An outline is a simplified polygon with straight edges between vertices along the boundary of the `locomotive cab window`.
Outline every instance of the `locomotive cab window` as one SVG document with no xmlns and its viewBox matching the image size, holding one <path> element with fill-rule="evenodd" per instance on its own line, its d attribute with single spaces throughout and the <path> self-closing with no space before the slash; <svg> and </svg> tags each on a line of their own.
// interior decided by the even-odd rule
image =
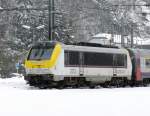
<svg viewBox="0 0 150 116">
<path fill-rule="evenodd" d="M 54 48 L 44 47 L 38 47 L 40 48 L 36 47 L 38 48 L 32 48 L 29 54 L 28 59 L 29 60 L 46 60 L 50 59 L 51 56 Z"/>
</svg>

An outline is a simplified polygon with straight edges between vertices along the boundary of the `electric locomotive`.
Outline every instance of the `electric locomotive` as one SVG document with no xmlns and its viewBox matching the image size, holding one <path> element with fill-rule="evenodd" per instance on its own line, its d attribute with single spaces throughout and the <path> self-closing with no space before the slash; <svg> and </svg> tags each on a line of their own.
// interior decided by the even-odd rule
<svg viewBox="0 0 150 116">
<path fill-rule="evenodd" d="M 81 44 L 67 45 L 59 42 L 53 41 L 49 41 L 51 42 L 39 42 L 32 46 L 32 48 L 30 49 L 27 57 L 25 63 L 26 74 L 25 79 L 30 85 L 37 86 L 47 86 L 52 87 L 77 86 L 75 87 L 82 86 L 88 86 L 92 87 L 94 85 L 116 85 L 123 86 L 128 84 L 131 79 L 132 81 L 132 67 L 133 65 L 130 52 L 129 53 L 127 49 L 121 48 L 115 48 L 100 46 L 98 44 L 92 45 L 94 44 Z"/>
</svg>

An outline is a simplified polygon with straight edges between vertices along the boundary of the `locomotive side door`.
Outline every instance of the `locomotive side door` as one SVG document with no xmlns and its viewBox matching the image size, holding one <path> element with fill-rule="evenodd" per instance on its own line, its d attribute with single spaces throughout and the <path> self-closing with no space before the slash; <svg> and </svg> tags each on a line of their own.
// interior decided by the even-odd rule
<svg viewBox="0 0 150 116">
<path fill-rule="evenodd" d="M 81 51 L 79 54 L 79 75 L 82 76 L 84 75 L 84 69 L 83 64 L 84 66 L 84 60 L 83 53 Z"/>
</svg>

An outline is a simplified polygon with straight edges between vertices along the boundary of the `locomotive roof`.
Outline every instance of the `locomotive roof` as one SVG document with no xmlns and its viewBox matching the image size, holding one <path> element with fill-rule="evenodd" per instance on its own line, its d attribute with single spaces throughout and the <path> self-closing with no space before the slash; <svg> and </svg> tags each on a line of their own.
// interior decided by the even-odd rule
<svg viewBox="0 0 150 116">
<path fill-rule="evenodd" d="M 83 42 L 76 44 L 66 44 L 56 41 L 40 41 L 42 42 L 38 42 L 32 46 L 35 47 L 54 47 L 57 43 L 61 45 L 63 49 L 68 50 L 76 51 L 74 50 L 80 51 L 95 52 L 107 52 L 111 53 L 109 52 L 114 53 L 127 53 L 127 50 L 123 48 L 123 49 L 121 48 L 109 46 L 105 46 L 100 44 L 87 43 Z"/>
<path fill-rule="evenodd" d="M 82 42 L 77 44 L 66 44 L 56 41 L 42 41 L 40 42 L 36 42 L 38 43 L 34 44 L 34 47 L 40 47 L 44 46 L 49 47 L 55 46 L 58 42 L 62 47 L 62 48 L 66 50 L 70 50 L 75 51 L 75 50 L 80 51 L 95 52 L 107 52 L 111 53 L 109 52 L 114 53 L 127 53 L 127 50 L 125 49 L 114 47 L 106 46 L 99 44 L 95 44 Z"/>
<path fill-rule="evenodd" d="M 123 48 L 124 49 L 120 48 L 121 49 L 117 48 L 119 49 L 113 48 L 99 47 L 84 46 L 71 45 L 67 45 L 63 44 L 62 47 L 64 50 L 78 51 L 91 52 L 95 52 L 110 53 L 121 53 L 128 54 L 128 51 L 127 50 Z"/>
<path fill-rule="evenodd" d="M 119 48 L 116 46 L 104 45 L 96 43 L 91 43 L 83 42 L 73 43 L 65 44 L 61 42 L 55 41 L 41 41 L 36 43 L 32 46 L 52 46 L 58 43 L 64 46 L 65 45 L 69 45 L 80 46 L 93 47 L 107 48 L 117 48 L 115 49 Z"/>
<path fill-rule="evenodd" d="M 90 43 L 84 42 L 80 42 L 78 43 L 74 43 L 71 45 L 84 46 L 94 47 L 98 47 L 111 48 L 119 48 L 117 46 L 107 45 L 100 44 L 96 43 Z"/>
</svg>

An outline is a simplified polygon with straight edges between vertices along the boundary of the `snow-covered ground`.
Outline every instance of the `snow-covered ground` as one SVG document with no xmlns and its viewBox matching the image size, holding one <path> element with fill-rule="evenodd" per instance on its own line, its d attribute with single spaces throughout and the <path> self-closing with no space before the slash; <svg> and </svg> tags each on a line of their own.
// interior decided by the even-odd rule
<svg viewBox="0 0 150 116">
<path fill-rule="evenodd" d="M 64 90 L 50 89 L 40 90 L 36 88 L 27 86 L 23 78 L 19 78 L 15 77 L 16 78 L 4 79 L 0 79 L 0 116 L 150 116 L 150 87 L 128 88 L 124 88 L 102 89 L 104 88 L 98 89 L 62 89 Z"/>
</svg>

